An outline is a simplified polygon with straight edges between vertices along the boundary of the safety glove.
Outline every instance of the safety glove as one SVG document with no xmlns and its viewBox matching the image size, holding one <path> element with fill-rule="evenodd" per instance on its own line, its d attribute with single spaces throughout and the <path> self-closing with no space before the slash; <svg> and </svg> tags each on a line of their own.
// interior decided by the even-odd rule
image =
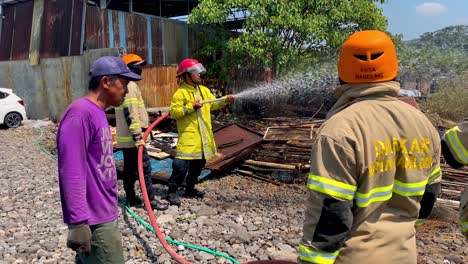
<svg viewBox="0 0 468 264">
<path fill-rule="evenodd" d="M 132 137 L 135 144 L 135 148 L 136 146 L 137 148 L 141 145 L 145 146 L 145 142 L 142 138 L 142 134 L 140 133 L 135 133 L 137 134 L 132 134 Z"/>
<path fill-rule="evenodd" d="M 203 106 L 203 104 L 198 100 L 192 103 L 192 105 L 194 110 L 197 110 Z"/>
<path fill-rule="evenodd" d="M 79 224 L 70 224 L 69 223 L 68 228 L 67 247 L 79 253 L 88 252 L 90 251 L 91 247 L 91 241 L 92 235 L 91 230 L 88 224 L 86 223 L 81 223 Z"/>
</svg>

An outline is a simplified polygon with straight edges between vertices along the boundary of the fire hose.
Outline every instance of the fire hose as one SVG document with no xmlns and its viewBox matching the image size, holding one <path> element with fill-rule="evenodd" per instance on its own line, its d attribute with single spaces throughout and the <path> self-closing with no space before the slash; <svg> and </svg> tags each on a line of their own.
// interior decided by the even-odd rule
<svg viewBox="0 0 468 264">
<path fill-rule="evenodd" d="M 210 254 L 226 258 L 236 264 L 240 263 L 233 258 L 225 254 L 208 249 L 180 242 L 169 238 L 165 238 L 157 223 L 156 218 L 151 206 L 147 192 L 144 178 L 142 158 L 143 154 L 143 146 L 138 146 L 138 171 L 140 184 L 146 210 L 150 219 L 151 226 L 137 215 L 127 206 L 120 205 L 128 211 L 136 220 L 142 224 L 149 230 L 156 234 L 164 248 L 174 260 L 181 264 L 192 264 L 174 251 L 167 241 L 171 243 L 184 246 L 188 248 L 191 248 L 206 252 Z M 149 134 L 156 125 L 169 116 L 169 113 L 165 113 L 151 124 L 143 135 L 143 140 L 146 140 Z M 243 263 L 241 264 L 293 264 L 293 262 L 278 260 L 262 260 L 260 261 L 255 261 Z M 57 161 L 57 157 L 40 144 L 39 141 L 43 136 L 43 130 L 39 128 L 41 134 L 39 139 L 34 142 L 39 148 L 53 159 Z M 214 100 L 210 100 L 210 102 L 219 101 L 220 98 Z M 202 103 L 208 103 L 207 101 Z"/>
<path fill-rule="evenodd" d="M 142 159 L 144 146 L 140 145 L 138 148 L 138 171 L 140 184 L 142 193 L 144 200 L 144 204 L 150 220 L 150 222 L 159 240 L 165 249 L 173 259 L 175 259 L 178 263 L 183 264 L 191 264 L 181 256 L 176 253 L 165 239 L 156 221 L 156 218 L 152 208 L 150 202 L 147 192 L 146 186 L 144 178 L 143 167 Z M 148 135 L 156 125 L 169 116 L 169 113 L 165 113 L 157 119 L 148 127 L 143 135 L 143 141 L 145 141 Z"/>
<path fill-rule="evenodd" d="M 143 148 L 144 148 L 141 144 L 138 148 L 138 171 L 141 190 L 144 200 L 145 207 L 149 217 L 152 229 L 139 217 L 135 217 L 136 215 L 132 214 L 137 220 L 150 230 L 156 233 L 157 236 L 164 248 L 174 260 L 181 264 L 192 264 L 176 253 L 169 244 L 166 240 L 157 223 L 155 215 L 150 203 L 150 201 L 146 190 L 146 186 L 144 178 L 143 165 Z M 157 119 L 148 127 L 143 135 L 143 141 L 145 141 L 149 134 L 156 125 L 169 116 L 169 113 L 165 113 Z M 293 264 L 293 262 L 286 261 L 280 260 L 264 260 L 262 261 L 256 261 L 244 263 L 242 264 L 261 264 L 259 263 L 268 264 Z M 231 260 L 235 264 L 239 263 L 236 260 L 228 256 L 227 259 Z M 209 101 L 211 102 L 218 101 L 225 98 L 220 98 Z M 216 254 L 226 258 L 223 254 Z M 206 101 L 202 103 L 207 103 Z M 195 247 L 197 249 L 201 248 Z"/>
</svg>

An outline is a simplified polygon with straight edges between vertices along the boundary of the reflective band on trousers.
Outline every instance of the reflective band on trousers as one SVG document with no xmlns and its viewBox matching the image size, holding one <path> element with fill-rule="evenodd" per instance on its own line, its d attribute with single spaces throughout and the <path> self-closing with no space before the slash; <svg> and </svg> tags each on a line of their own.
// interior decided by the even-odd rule
<svg viewBox="0 0 468 264">
<path fill-rule="evenodd" d="M 117 137 L 116 140 L 118 142 L 124 143 L 127 142 L 133 142 L 133 138 L 130 136 L 126 136 L 128 137 Z"/>
<path fill-rule="evenodd" d="M 393 192 L 402 196 L 407 196 L 405 197 L 412 196 L 420 196 L 424 194 L 426 186 L 428 180 L 423 181 L 414 183 L 404 183 L 397 180 L 393 181 L 395 182 Z"/>
<path fill-rule="evenodd" d="M 458 126 L 456 126 L 446 132 L 446 137 L 448 138 L 449 144 L 451 149 L 455 151 L 456 155 L 456 157 L 462 164 L 467 165 L 468 165 L 468 150 L 466 149 L 468 146 L 464 146 L 460 140 L 458 136 L 457 129 L 458 131 Z"/>
<path fill-rule="evenodd" d="M 338 251 L 331 253 L 320 251 L 315 251 L 308 248 L 302 245 L 299 245 L 299 251 L 298 249 L 299 258 L 300 260 L 309 262 L 313 263 L 332 264 L 333 264 L 335 260 L 338 255 L 339 251 Z"/>
<path fill-rule="evenodd" d="M 462 225 L 461 226 L 462 232 L 468 232 L 468 222 L 464 222 L 460 224 Z"/>
<path fill-rule="evenodd" d="M 348 200 L 352 200 L 356 191 L 357 187 L 352 185 L 346 184 L 341 182 L 326 178 L 311 174 L 309 174 L 308 179 L 307 186 L 309 189 L 317 191 L 331 196 L 340 198 Z"/>
</svg>

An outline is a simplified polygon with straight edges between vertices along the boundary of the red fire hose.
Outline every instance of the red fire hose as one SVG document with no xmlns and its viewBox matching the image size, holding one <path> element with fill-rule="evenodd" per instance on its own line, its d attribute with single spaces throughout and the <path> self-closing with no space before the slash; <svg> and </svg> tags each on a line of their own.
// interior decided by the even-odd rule
<svg viewBox="0 0 468 264">
<path fill-rule="evenodd" d="M 165 249 L 178 263 L 183 264 L 191 264 L 189 262 L 175 252 L 169 244 L 165 239 L 157 223 L 155 215 L 151 206 L 147 192 L 144 178 L 142 158 L 143 154 L 143 147 L 141 144 L 138 148 L 138 170 L 141 189 L 144 200 L 145 207 L 148 213 L 152 227 L 153 227 L 159 240 Z M 152 123 L 148 128 L 143 135 L 143 140 L 145 140 L 154 127 L 164 119 L 169 116 L 169 113 L 165 113 Z"/>
<path fill-rule="evenodd" d="M 140 184 L 146 210 L 148 213 L 152 227 L 153 227 L 159 240 L 163 246 L 165 250 L 169 253 L 172 258 L 181 264 L 192 264 L 176 253 L 165 239 L 157 223 L 155 215 L 151 206 L 147 192 L 144 178 L 142 157 L 143 155 L 143 146 L 140 145 L 138 148 L 138 171 Z M 145 141 L 148 135 L 156 125 L 169 116 L 169 113 L 165 113 L 152 123 L 148 128 L 143 135 L 143 140 Z M 256 261 L 245 263 L 243 264 L 294 264 L 293 262 L 278 260 L 264 260 L 262 261 Z"/>
</svg>

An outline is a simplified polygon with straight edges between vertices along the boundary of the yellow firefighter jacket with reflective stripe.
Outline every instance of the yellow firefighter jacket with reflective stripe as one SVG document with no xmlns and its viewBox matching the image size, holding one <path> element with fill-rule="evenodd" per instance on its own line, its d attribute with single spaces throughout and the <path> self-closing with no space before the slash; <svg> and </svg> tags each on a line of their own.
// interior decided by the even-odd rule
<svg viewBox="0 0 468 264">
<path fill-rule="evenodd" d="M 132 134 L 142 134 L 142 128 L 147 128 L 149 125 L 149 119 L 141 93 L 138 86 L 135 82 L 131 81 L 128 85 L 128 92 L 125 97 L 124 101 L 121 106 L 115 107 L 115 111 L 117 131 L 116 139 L 118 148 L 134 148 L 135 144 L 132 137 Z"/>
<path fill-rule="evenodd" d="M 400 84 L 396 82 L 385 82 L 372 84 L 346 84 L 337 89 L 338 101 L 330 112 L 328 119 L 321 128 L 312 150 L 311 169 L 307 184 L 309 191 L 306 207 L 303 234 L 299 247 L 299 262 L 304 263 L 390 263 L 416 263 L 415 223 L 418 217 L 422 197 L 425 191 L 426 185 L 441 181 L 440 162 L 440 139 L 438 133 L 424 114 L 415 108 L 397 99 Z M 332 224 L 320 220 L 328 217 L 333 221 L 339 217 L 340 210 L 329 210 L 329 215 L 324 215 L 322 210 L 328 204 L 334 206 L 330 201 L 349 202 L 349 216 L 343 218 L 353 219 L 347 227 L 342 244 L 332 251 L 326 248 L 320 240 L 314 239 L 320 229 L 334 230 L 343 226 L 338 223 Z"/>
<path fill-rule="evenodd" d="M 448 130 L 444 135 L 442 140 L 445 142 L 449 149 L 452 156 L 456 161 L 462 165 L 468 165 L 468 119 L 464 119 L 466 120 L 457 126 L 453 128 Z M 460 223 L 462 231 L 468 240 L 468 187 L 462 193 L 461 197 L 460 210 Z"/>
<path fill-rule="evenodd" d="M 203 104 L 201 108 L 194 110 L 192 103 L 198 100 L 202 101 L 206 100 L 215 99 L 215 97 L 207 87 L 200 85 L 196 88 L 184 82 L 178 89 L 173 96 L 170 108 L 170 114 L 177 122 L 178 136 L 177 151 L 176 158 L 185 160 L 208 159 L 214 156 L 217 150 L 213 135 L 211 120 L 211 111 L 219 109 L 227 105 L 226 101 Z"/>
</svg>

